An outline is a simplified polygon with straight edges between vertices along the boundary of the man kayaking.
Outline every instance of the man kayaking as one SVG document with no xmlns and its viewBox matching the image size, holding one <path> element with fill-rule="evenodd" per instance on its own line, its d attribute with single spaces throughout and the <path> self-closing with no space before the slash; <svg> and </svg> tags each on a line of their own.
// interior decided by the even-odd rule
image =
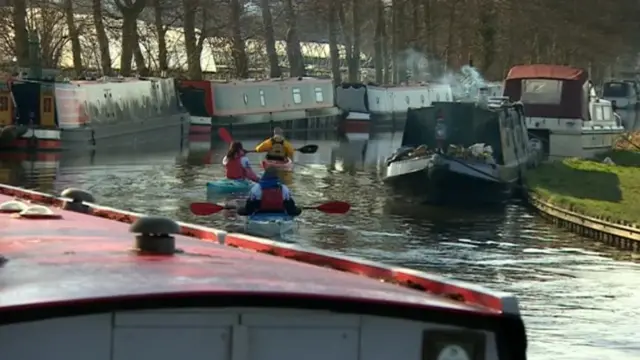
<svg viewBox="0 0 640 360">
<path fill-rule="evenodd" d="M 291 216 L 296 216 L 300 215 L 302 210 L 297 207 L 289 189 L 286 185 L 280 183 L 278 175 L 278 170 L 274 167 L 268 167 L 265 171 L 258 183 L 253 186 L 250 190 L 249 195 L 244 208 L 238 208 L 237 213 L 244 216 L 256 213 L 285 213 Z"/>
<path fill-rule="evenodd" d="M 283 134 L 283 130 L 277 126 L 273 131 L 273 136 L 267 139 L 257 146 L 255 149 L 256 152 L 267 152 L 265 159 L 270 160 L 285 161 L 293 158 L 295 150 L 289 141 L 286 140 Z"/>
<path fill-rule="evenodd" d="M 247 179 L 255 182 L 259 182 L 259 178 L 251 168 L 249 161 L 245 154 L 242 143 L 236 141 L 231 143 L 228 151 L 222 162 L 225 168 L 226 176 L 227 179 L 236 180 L 243 180 Z"/>
</svg>

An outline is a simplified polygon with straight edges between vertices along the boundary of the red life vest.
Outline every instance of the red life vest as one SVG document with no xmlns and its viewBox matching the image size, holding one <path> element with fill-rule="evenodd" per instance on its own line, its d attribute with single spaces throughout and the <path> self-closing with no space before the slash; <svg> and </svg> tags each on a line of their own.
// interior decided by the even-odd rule
<svg viewBox="0 0 640 360">
<path fill-rule="evenodd" d="M 261 189 L 262 194 L 261 198 L 260 207 L 260 212 L 283 212 L 285 211 L 283 199 L 282 188 L 280 187 L 274 188 Z"/>
<path fill-rule="evenodd" d="M 245 170 L 242 165 L 242 160 L 241 162 L 242 156 L 238 155 L 232 158 L 227 158 L 227 162 L 225 166 L 226 179 L 241 180 L 245 178 Z"/>
</svg>

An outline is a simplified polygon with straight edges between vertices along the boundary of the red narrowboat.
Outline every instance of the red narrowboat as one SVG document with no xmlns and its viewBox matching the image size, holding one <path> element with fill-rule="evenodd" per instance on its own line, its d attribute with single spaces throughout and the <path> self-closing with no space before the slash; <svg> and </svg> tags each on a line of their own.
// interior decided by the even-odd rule
<svg viewBox="0 0 640 360">
<path fill-rule="evenodd" d="M 526 360 L 526 333 L 515 297 L 417 271 L 369 262 L 296 245 L 280 243 L 157 217 L 150 217 L 96 205 L 92 195 L 79 190 L 66 190 L 60 198 L 8 186 L 0 186 L 0 255 L 0 346 L 4 359 L 49 360 L 212 359 L 239 360 L 398 360 Z"/>
</svg>

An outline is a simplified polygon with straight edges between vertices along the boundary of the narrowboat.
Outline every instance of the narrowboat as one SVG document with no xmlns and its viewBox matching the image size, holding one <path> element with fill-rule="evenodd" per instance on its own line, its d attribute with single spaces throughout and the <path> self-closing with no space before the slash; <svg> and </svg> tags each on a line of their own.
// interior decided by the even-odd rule
<svg viewBox="0 0 640 360">
<path fill-rule="evenodd" d="M 512 101 L 520 101 L 524 104 L 526 125 L 530 135 L 540 139 L 543 144 L 544 150 L 551 160 L 555 160 L 567 157 L 589 157 L 609 150 L 617 138 L 624 130 L 620 117 L 616 114 L 610 101 L 599 98 L 586 70 L 572 67 L 557 65 L 535 64 L 533 65 L 519 65 L 511 68 L 506 78 L 504 94 Z"/>
<path fill-rule="evenodd" d="M 331 79 L 322 79 L 302 77 L 298 78 L 258 80 L 254 79 L 222 81 L 203 81 L 195 85 L 191 82 L 183 82 L 181 86 L 184 92 L 182 96 L 183 103 L 187 103 L 193 116 L 202 116 L 204 122 L 205 114 L 211 116 L 211 124 L 215 127 L 226 127 L 236 130 L 261 132 L 267 135 L 272 127 L 279 126 L 288 131 L 320 127 L 334 130 L 339 112 L 334 105 L 333 85 Z"/>
<path fill-rule="evenodd" d="M 5 127 L 9 126 L 23 131 L 11 142 L 2 147 L 6 149 L 23 149 L 43 151 L 54 150 L 84 150 L 124 146 L 136 143 L 168 142 L 174 140 L 178 143 L 186 132 L 187 114 L 180 104 L 174 79 L 156 78 L 103 78 L 96 80 L 85 80 L 57 82 L 53 80 L 58 73 L 50 70 L 48 76 L 42 79 L 34 80 L 23 77 L 10 80 L 8 85 L 0 93 L 0 120 Z"/>
<path fill-rule="evenodd" d="M 178 358 L 234 360 L 398 359 L 419 360 L 526 360 L 527 336 L 517 300 L 511 295 L 418 271 L 361 260 L 316 249 L 262 239 L 95 205 L 94 196 L 81 190 L 67 189 L 60 198 L 7 186 L 0 186 L 0 214 L 3 224 L 0 239 L 0 342 L 3 358 L 26 360 L 81 360 L 173 359 Z"/>
<path fill-rule="evenodd" d="M 374 84 L 346 83 L 336 87 L 336 104 L 344 113 L 341 123 L 344 132 L 363 133 L 370 133 L 373 124 L 377 130 L 395 130 L 402 127 L 409 109 L 430 106 L 433 101 L 453 101 L 453 93 L 450 85 L 436 83 L 394 86 L 379 86 Z"/>
<path fill-rule="evenodd" d="M 383 180 L 397 191 L 410 194 L 425 202 L 436 204 L 475 204 L 502 203 L 511 198 L 518 188 L 527 165 L 533 160 L 524 123 L 523 107 L 521 103 L 511 103 L 502 97 L 485 102 L 434 102 L 431 107 L 410 110 L 404 131 L 401 146 L 386 162 Z"/>
</svg>

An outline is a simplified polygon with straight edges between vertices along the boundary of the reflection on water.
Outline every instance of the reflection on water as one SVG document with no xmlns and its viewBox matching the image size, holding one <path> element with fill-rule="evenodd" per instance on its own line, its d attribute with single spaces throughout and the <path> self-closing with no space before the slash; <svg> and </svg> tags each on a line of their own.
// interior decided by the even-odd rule
<svg viewBox="0 0 640 360">
<path fill-rule="evenodd" d="M 636 320 L 640 315 L 640 266 L 624 261 L 630 255 L 553 228 L 550 224 L 539 219 L 520 203 L 514 203 L 502 208 L 460 211 L 413 204 L 411 200 L 397 196 L 379 182 L 379 171 L 384 160 L 400 143 L 400 134 L 375 134 L 370 140 L 348 143 L 326 140 L 293 141 L 296 146 L 314 142 L 320 146 L 318 153 L 311 155 L 296 154 L 297 169 L 288 181 L 300 204 L 314 204 L 333 199 L 350 201 L 353 211 L 344 217 L 308 211 L 301 216 L 299 230 L 294 240 L 302 244 L 424 270 L 456 278 L 480 283 L 517 294 L 521 300 L 530 338 L 530 359 L 637 359 L 640 355 L 639 341 L 635 340 L 640 328 Z M 189 202 L 205 200 L 205 183 L 224 174 L 219 162 L 227 147 L 223 143 L 192 143 L 186 149 L 139 153 L 107 153 L 81 157 L 64 156 L 45 165 L 35 159 L 0 159 L 0 175 L 5 182 L 58 192 L 70 186 L 90 188 L 101 204 L 143 212 L 160 214 L 221 228 L 237 229 L 240 221 L 229 213 L 199 218 L 188 213 Z M 247 148 L 261 139 L 242 139 Z M 258 164 L 260 155 L 250 154 L 251 163 Z"/>
</svg>

